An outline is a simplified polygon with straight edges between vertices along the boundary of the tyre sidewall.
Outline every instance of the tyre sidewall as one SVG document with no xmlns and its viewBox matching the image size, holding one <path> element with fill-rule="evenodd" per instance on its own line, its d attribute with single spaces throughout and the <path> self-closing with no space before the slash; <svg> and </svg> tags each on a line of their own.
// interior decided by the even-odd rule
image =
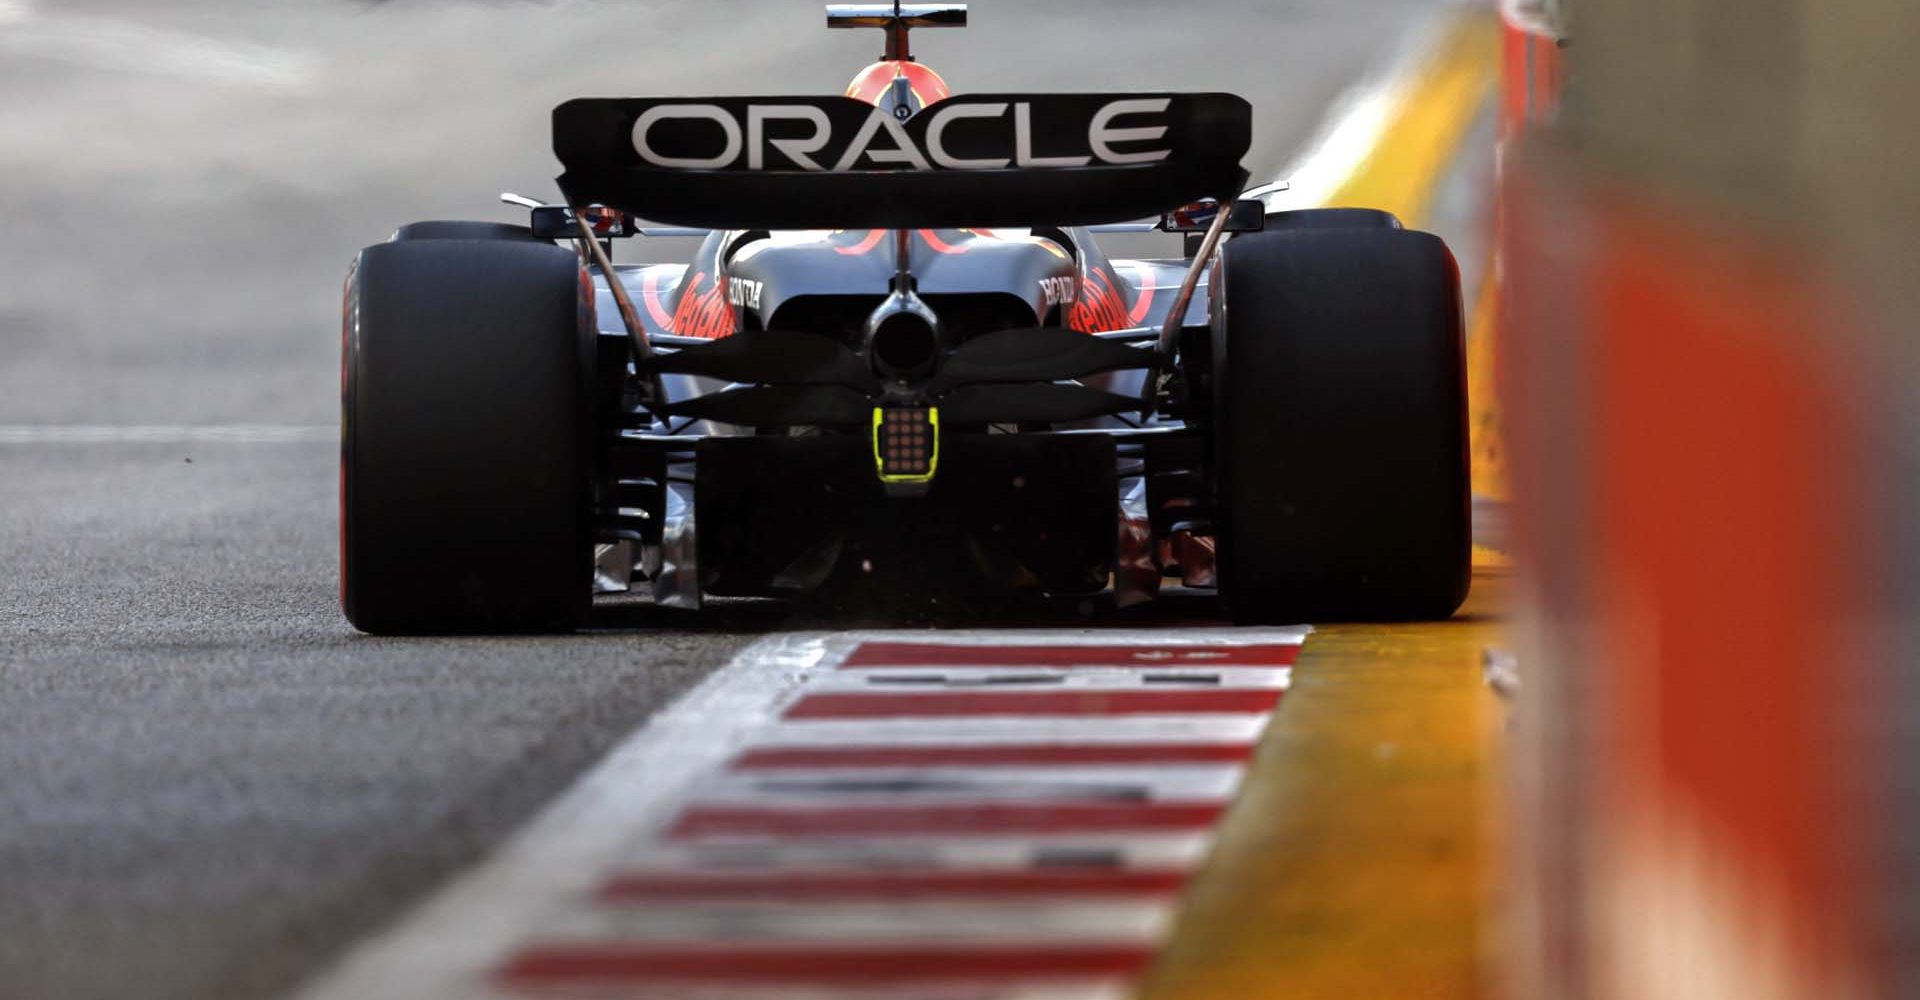
<svg viewBox="0 0 1920 1000">
<path fill-rule="evenodd" d="M 342 606 L 356 626 L 371 632 L 499 632 L 564 630 L 581 624 L 591 600 L 592 363 L 595 332 L 584 273 L 574 255 L 549 245 L 495 241 L 424 241 L 377 245 L 363 251 L 350 272 L 343 316 Z"/>
<path fill-rule="evenodd" d="M 1431 235 L 1382 227 L 1362 230 L 1312 229 L 1264 233 L 1231 241 L 1214 268 L 1212 471 L 1218 504 L 1221 591 L 1236 619 L 1247 622 L 1446 617 L 1465 597 L 1470 556 L 1462 328 L 1457 268 L 1443 243 Z"/>
</svg>

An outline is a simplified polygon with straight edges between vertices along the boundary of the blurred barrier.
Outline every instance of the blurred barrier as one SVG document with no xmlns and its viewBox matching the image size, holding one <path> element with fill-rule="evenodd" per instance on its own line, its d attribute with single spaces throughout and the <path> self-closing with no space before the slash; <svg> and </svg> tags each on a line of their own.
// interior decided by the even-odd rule
<svg viewBox="0 0 1920 1000">
<path fill-rule="evenodd" d="M 1490 19 L 1465 13 L 1442 21 L 1420 51 L 1420 59 L 1396 73 L 1394 85 L 1383 90 L 1379 132 L 1371 142 L 1359 147 L 1357 162 L 1323 198 L 1327 206 L 1364 206 L 1393 212 L 1410 228 L 1427 227 L 1438 184 L 1460 154 L 1477 115 L 1497 83 L 1494 69 L 1499 38 Z"/>
<path fill-rule="evenodd" d="M 1563 75 L 1562 47 L 1560 34 L 1552 28 L 1553 10 L 1542 0 L 1503 0 L 1499 21 L 1499 116 L 1497 142 L 1501 149 L 1522 135 L 1530 124 L 1550 122 L 1557 113 Z M 1469 323 L 1468 360 L 1471 475 L 1474 495 L 1504 502 L 1511 499 L 1500 393 L 1499 349 L 1505 268 L 1499 257 L 1506 230 L 1495 198 L 1493 206 L 1496 260 Z"/>
<path fill-rule="evenodd" d="M 1532 124 L 1507 151 L 1502 178 L 1503 362 L 1526 621 L 1526 683 L 1515 766 L 1521 791 L 1511 923 L 1518 944 L 1511 995 L 1586 1000 L 1915 996 L 1915 708 L 1913 602 L 1916 375 L 1913 223 L 1920 222 L 1909 99 L 1920 90 L 1920 68 L 1890 39 L 1920 38 L 1920 10 L 1904 0 L 1857 0 L 1840 8 L 1803 0 L 1583 0 L 1570 11 L 1508 12 L 1506 121 Z M 1569 26 L 1575 35 L 1562 71 L 1553 39 Z"/>
<path fill-rule="evenodd" d="M 1503 0 L 1501 8 L 1502 62 L 1502 137 L 1516 136 L 1528 123 L 1551 120 L 1557 113 L 1563 76 L 1561 52 L 1563 38 L 1556 26 L 1558 18 L 1557 5 L 1538 0 Z"/>
</svg>

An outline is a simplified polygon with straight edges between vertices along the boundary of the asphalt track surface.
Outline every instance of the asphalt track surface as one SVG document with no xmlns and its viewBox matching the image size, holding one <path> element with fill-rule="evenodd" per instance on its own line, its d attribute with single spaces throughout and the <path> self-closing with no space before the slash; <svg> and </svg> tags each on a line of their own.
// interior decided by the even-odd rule
<svg viewBox="0 0 1920 1000">
<path fill-rule="evenodd" d="M 823 623 L 768 604 L 723 605 L 696 619 L 639 608 L 608 619 L 609 631 L 560 639 L 378 640 L 354 634 L 335 607 L 335 446 L 317 430 L 220 442 L 167 425 L 324 427 L 337 419 L 338 282 L 354 249 L 417 217 L 508 218 L 492 194 L 550 190 L 544 111 L 559 99 L 586 94 L 832 92 L 878 49 L 869 33 L 826 33 L 815 3 L 148 3 L 0 1 L 0 427 L 161 427 L 146 434 L 0 434 L 0 997 L 23 999 L 266 997 L 285 991 L 495 844 L 626 732 L 759 633 Z M 1262 4 L 981 0 L 967 32 L 921 33 L 918 52 L 960 89 L 1230 89 L 1259 108 L 1254 170 L 1275 171 L 1338 94 L 1390 47 L 1429 0 L 1300 0 Z"/>
</svg>

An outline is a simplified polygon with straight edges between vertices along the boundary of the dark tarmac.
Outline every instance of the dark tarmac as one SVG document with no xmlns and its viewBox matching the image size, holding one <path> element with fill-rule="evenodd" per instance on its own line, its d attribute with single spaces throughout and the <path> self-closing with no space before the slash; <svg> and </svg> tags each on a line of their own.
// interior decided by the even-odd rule
<svg viewBox="0 0 1920 1000">
<path fill-rule="evenodd" d="M 697 619 L 637 609 L 613 620 L 622 629 L 559 639 L 382 640 L 355 634 L 335 605 L 338 287 L 353 251 L 412 218 L 511 218 L 496 192 L 548 193 L 547 108 L 585 94 L 835 92 L 878 48 L 868 33 L 825 32 L 817 3 L 146 3 L 0 1 L 0 445 L 0 955 L 0 995 L 16 1000 L 255 998 L 284 992 L 499 841 L 625 733 L 757 634 L 790 623 L 782 609 L 760 604 L 722 606 Z M 1231 89 L 1257 106 L 1255 178 L 1275 171 L 1342 90 L 1392 48 L 1426 0 L 1304 0 L 1264 3 L 975 2 L 972 29 L 920 35 L 916 48 L 959 89 Z M 238 427 L 222 442 L 173 426 Z"/>
</svg>

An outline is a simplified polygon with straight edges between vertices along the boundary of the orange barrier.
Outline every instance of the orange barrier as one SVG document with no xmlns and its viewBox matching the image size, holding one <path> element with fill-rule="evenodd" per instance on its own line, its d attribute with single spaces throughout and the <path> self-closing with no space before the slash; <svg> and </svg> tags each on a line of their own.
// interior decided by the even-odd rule
<svg viewBox="0 0 1920 1000">
<path fill-rule="evenodd" d="M 1696 996 L 1851 996 L 1860 934 L 1848 870 L 1864 853 L 1868 832 L 1847 794 L 1860 769 L 1844 757 L 1860 665 L 1849 613 L 1864 601 L 1845 523 L 1866 471 L 1845 445 L 1860 438 L 1838 374 L 1805 345 L 1829 307 L 1793 266 L 1734 248 L 1744 241 L 1677 221 L 1676 208 L 1526 177 L 1512 192 L 1514 313 L 1527 333 L 1551 329 L 1570 303 L 1532 290 L 1555 288 L 1568 267 L 1581 278 L 1579 321 L 1557 321 L 1566 341 L 1550 346 L 1514 337 L 1515 413 L 1563 407 L 1568 366 L 1582 383 L 1575 411 L 1518 435 L 1511 461 L 1523 491 L 1515 537 L 1540 594 L 1546 643 L 1531 660 L 1538 673 L 1562 673 L 1537 724 L 1555 728 L 1544 781 L 1568 785 L 1535 820 L 1561 878 L 1533 885 L 1573 937 L 1562 976 L 1584 968 L 1591 979 L 1532 994 L 1640 998 Z M 1558 221 L 1572 215 L 1586 224 L 1580 244 L 1571 246 Z"/>
<path fill-rule="evenodd" d="M 1471 471 L 1474 495 L 1500 501 L 1510 500 L 1503 412 L 1500 400 L 1500 330 L 1503 325 L 1505 228 L 1495 197 L 1494 223 L 1496 260 L 1469 325 L 1468 356 Z M 1564 71 L 1559 37 L 1533 6 L 1532 0 L 1503 0 L 1500 20 L 1500 79 L 1498 143 L 1503 148 L 1520 136 L 1529 124 L 1551 121 L 1557 113 Z"/>
<path fill-rule="evenodd" d="M 1912 763 L 1890 758 L 1889 651 L 1874 618 L 1888 608 L 1874 548 L 1887 462 L 1872 450 L 1880 396 L 1860 345 L 1873 337 L 1850 283 L 1836 281 L 1801 223 L 1713 200 L 1671 166 L 1689 154 L 1720 155 L 1711 137 L 1625 153 L 1528 135 L 1552 117 L 1563 86 L 1585 87 L 1579 43 L 1566 53 L 1533 22 L 1508 18 L 1504 115 L 1513 136 L 1502 175 L 1502 387 L 1515 497 L 1515 538 L 1532 644 L 1521 653 L 1526 687 L 1517 755 L 1522 776 L 1511 927 L 1518 942 L 1512 996 L 1613 1000 L 1903 996 L 1894 914 L 1910 902 L 1881 878 L 1896 867 L 1885 808 L 1896 772 Z M 1632 77 L 1630 49 L 1611 46 L 1594 58 L 1610 83 Z M 1579 101 L 1621 101 L 1613 92 L 1580 90 Z M 1711 61 L 1690 68 L 1706 85 L 1717 78 Z"/>
<path fill-rule="evenodd" d="M 1561 40 L 1550 23 L 1537 14 L 1529 14 L 1528 5 L 1510 0 L 1503 5 L 1502 28 L 1502 136 L 1514 135 L 1529 122 L 1549 120 L 1557 113 L 1562 83 Z"/>
</svg>

